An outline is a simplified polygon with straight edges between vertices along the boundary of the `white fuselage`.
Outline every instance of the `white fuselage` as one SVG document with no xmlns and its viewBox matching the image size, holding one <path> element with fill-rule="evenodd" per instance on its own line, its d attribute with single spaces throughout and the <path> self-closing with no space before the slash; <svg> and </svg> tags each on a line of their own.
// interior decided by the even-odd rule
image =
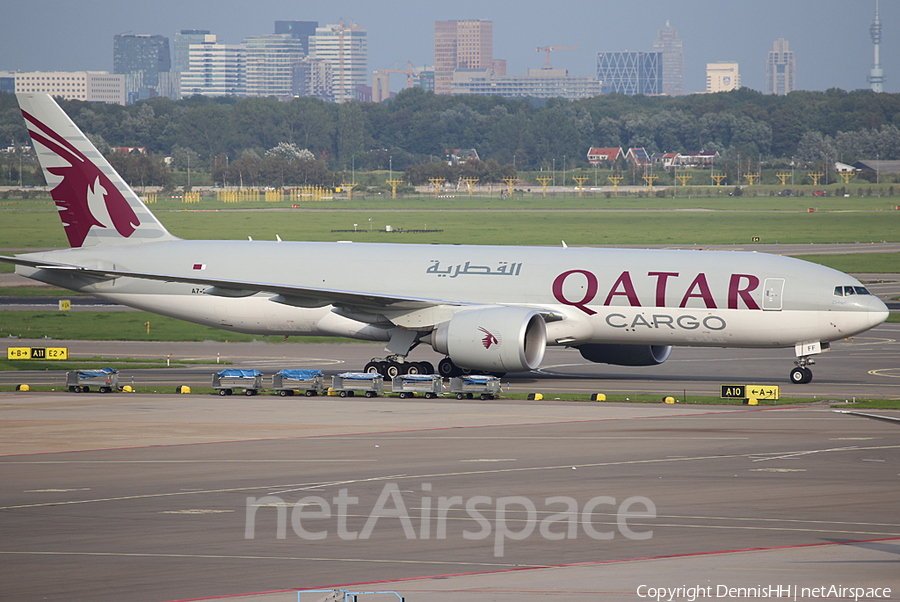
<svg viewBox="0 0 900 602">
<path fill-rule="evenodd" d="M 124 277 L 100 281 L 69 274 L 18 266 L 19 273 L 140 309 L 234 331 L 257 334 L 342 336 L 387 341 L 396 325 L 424 330 L 473 305 L 528 307 L 563 318 L 547 321 L 548 345 L 596 343 L 738 347 L 786 347 L 809 341 L 830 341 L 857 334 L 882 322 L 888 314 L 883 302 L 870 295 L 834 296 L 835 287 L 860 285 L 855 279 L 835 270 L 790 258 L 756 253 L 655 250 L 235 241 L 176 241 L 112 247 L 102 246 L 31 254 L 26 257 L 84 267 L 226 281 L 302 287 L 313 292 L 292 305 L 277 301 L 276 293 L 248 291 L 239 297 L 217 295 L 209 285 L 153 281 Z M 316 302 L 314 290 L 371 293 L 423 301 L 438 306 L 422 310 L 411 308 L 361 314 L 336 304 Z"/>
</svg>

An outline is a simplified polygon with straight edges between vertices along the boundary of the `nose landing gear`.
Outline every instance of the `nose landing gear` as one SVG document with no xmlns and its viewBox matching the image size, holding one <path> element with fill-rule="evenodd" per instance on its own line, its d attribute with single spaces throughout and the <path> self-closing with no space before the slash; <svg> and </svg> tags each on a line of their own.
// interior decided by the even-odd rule
<svg viewBox="0 0 900 602">
<path fill-rule="evenodd" d="M 795 362 L 796 367 L 790 372 L 790 379 L 793 384 L 806 384 L 812 381 L 813 375 L 811 369 L 806 366 L 815 364 L 814 359 L 809 356 L 800 356 Z"/>
</svg>

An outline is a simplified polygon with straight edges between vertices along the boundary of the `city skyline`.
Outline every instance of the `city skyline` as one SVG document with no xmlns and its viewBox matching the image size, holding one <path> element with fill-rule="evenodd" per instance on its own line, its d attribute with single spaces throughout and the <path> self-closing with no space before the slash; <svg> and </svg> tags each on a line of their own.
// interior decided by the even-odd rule
<svg viewBox="0 0 900 602">
<path fill-rule="evenodd" d="M 740 63 L 743 86 L 766 92 L 766 59 L 774 39 L 787 38 L 804 71 L 798 90 L 823 90 L 834 87 L 850 90 L 869 88 L 867 77 L 872 66 L 872 43 L 868 32 L 874 18 L 874 0 L 859 1 L 854 11 L 846 10 L 847 4 L 831 0 L 783 3 L 775 0 L 720 5 L 707 2 L 688 3 L 671 0 L 641 0 L 610 2 L 572 1 L 535 19 L 529 7 L 506 0 L 488 4 L 462 0 L 450 6 L 441 3 L 403 0 L 393 3 L 389 12 L 379 5 L 353 0 L 303 7 L 281 0 L 260 3 L 251 12 L 232 0 L 224 0 L 215 6 L 162 0 L 156 4 L 101 0 L 84 7 L 15 0 L 8 17 L 0 25 L 0 70 L 39 71 L 113 71 L 113 36 L 124 33 L 159 35 L 171 38 L 182 29 L 207 29 L 223 43 L 236 44 L 251 36 L 273 33 L 275 20 L 317 21 L 321 24 L 351 19 L 368 30 L 368 72 L 410 62 L 415 66 L 434 65 L 434 21 L 475 19 L 493 22 L 494 58 L 506 60 L 508 75 L 524 75 L 528 68 L 541 68 L 544 56 L 535 47 L 565 44 L 580 48 L 553 53 L 553 66 L 576 76 L 596 75 L 597 53 L 626 51 L 651 52 L 659 29 L 669 21 L 683 43 L 685 93 L 705 91 L 706 63 L 730 61 Z M 881 0 L 879 9 L 882 28 L 881 57 L 886 93 L 900 91 L 900 42 L 900 0 Z M 391 78 L 392 91 L 403 88 L 402 77 Z M 778 15 L 777 19 L 760 19 L 760 15 Z"/>
</svg>

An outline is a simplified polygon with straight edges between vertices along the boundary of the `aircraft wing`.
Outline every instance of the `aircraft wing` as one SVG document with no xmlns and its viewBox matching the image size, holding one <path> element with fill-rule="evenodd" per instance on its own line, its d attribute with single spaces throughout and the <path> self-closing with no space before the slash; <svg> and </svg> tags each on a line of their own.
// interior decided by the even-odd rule
<svg viewBox="0 0 900 602">
<path fill-rule="evenodd" d="M 441 305 L 460 306 L 471 304 L 454 300 L 402 296 L 324 288 L 318 288 L 287 284 L 179 275 L 84 267 L 67 264 L 43 261 L 21 257 L 0 256 L 0 260 L 33 268 L 105 280 L 123 277 L 164 282 L 175 282 L 207 287 L 205 294 L 224 297 L 247 297 L 261 292 L 272 293 L 281 297 L 276 302 L 307 308 L 331 305 L 366 310 L 417 310 Z"/>
</svg>

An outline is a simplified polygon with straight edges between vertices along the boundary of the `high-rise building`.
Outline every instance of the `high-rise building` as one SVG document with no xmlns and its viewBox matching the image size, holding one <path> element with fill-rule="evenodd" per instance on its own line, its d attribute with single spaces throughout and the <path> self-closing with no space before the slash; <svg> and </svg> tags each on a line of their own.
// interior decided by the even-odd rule
<svg viewBox="0 0 900 602">
<path fill-rule="evenodd" d="M 628 95 L 659 95 L 663 93 L 662 52 L 648 52 L 598 52 L 597 78 L 601 81 L 601 93 L 618 93 Z"/>
<path fill-rule="evenodd" d="M 494 67 L 493 50 L 493 21 L 471 20 L 463 21 L 435 21 L 435 94 L 450 94 L 454 69 L 489 69 Z"/>
<path fill-rule="evenodd" d="M 707 63 L 707 78 L 706 93 L 713 93 L 733 90 L 741 88 L 741 83 L 738 66 L 737 62 L 715 62 L 713 63 Z"/>
<path fill-rule="evenodd" d="M 126 85 L 127 76 L 111 74 L 107 72 L 19 72 L 7 74 L 14 79 L 14 92 L 41 92 L 71 100 L 125 105 L 127 100 Z M 5 74 L 0 73 L 0 78 Z"/>
<path fill-rule="evenodd" d="M 309 38 L 315 35 L 318 22 L 302 21 L 275 21 L 275 34 L 288 34 L 293 38 L 301 41 L 305 52 L 308 56 L 309 50 Z"/>
<path fill-rule="evenodd" d="M 774 42 L 774 49 L 768 53 L 766 72 L 766 94 L 785 95 L 796 89 L 796 75 L 794 53 L 790 51 L 788 42 L 782 38 Z"/>
<path fill-rule="evenodd" d="M 600 82 L 594 78 L 569 76 L 566 69 L 529 69 L 526 76 L 501 76 L 491 69 L 458 69 L 454 71 L 451 89 L 452 94 L 499 96 L 510 98 L 558 98 L 574 100 L 600 95 Z"/>
<path fill-rule="evenodd" d="M 119 34 L 114 37 L 114 54 L 113 61 L 115 74 L 141 74 L 141 86 L 155 90 L 158 84 L 158 73 L 171 71 L 171 63 L 169 41 L 167 37 L 159 35 L 147 35 Z"/>
<path fill-rule="evenodd" d="M 665 27 L 658 30 L 658 36 L 653 45 L 654 51 L 662 53 L 662 65 L 663 93 L 669 95 L 684 95 L 684 55 L 681 41 L 678 37 L 677 29 L 671 27 L 667 19 Z"/>
<path fill-rule="evenodd" d="M 331 65 L 322 59 L 315 59 L 307 57 L 293 65 L 292 92 L 293 96 L 312 97 L 333 102 L 333 76 Z"/>
<path fill-rule="evenodd" d="M 303 43 L 289 34 L 271 34 L 248 37 L 242 44 L 246 49 L 246 87 L 248 96 L 272 96 L 284 98 L 292 97 L 292 86 L 293 66 L 304 58 L 306 54 Z"/>
<path fill-rule="evenodd" d="M 368 82 L 367 53 L 367 34 L 366 29 L 353 23 L 345 24 L 342 19 L 339 23 L 316 28 L 316 34 L 309 39 L 309 58 L 321 59 L 331 65 L 334 95 L 337 102 L 351 101 L 357 98 L 356 86 L 366 86 Z"/>
<path fill-rule="evenodd" d="M 207 30 L 195 30 L 182 30 L 174 35 L 173 46 L 172 71 L 180 73 L 186 71 L 190 68 L 189 63 L 189 48 L 191 44 L 216 43 L 216 36 Z"/>
<path fill-rule="evenodd" d="M 181 74 L 181 94 L 185 97 L 194 95 L 213 96 L 246 96 L 246 48 L 242 45 L 228 45 L 216 43 L 193 44 L 189 47 L 190 69 Z"/>
</svg>

